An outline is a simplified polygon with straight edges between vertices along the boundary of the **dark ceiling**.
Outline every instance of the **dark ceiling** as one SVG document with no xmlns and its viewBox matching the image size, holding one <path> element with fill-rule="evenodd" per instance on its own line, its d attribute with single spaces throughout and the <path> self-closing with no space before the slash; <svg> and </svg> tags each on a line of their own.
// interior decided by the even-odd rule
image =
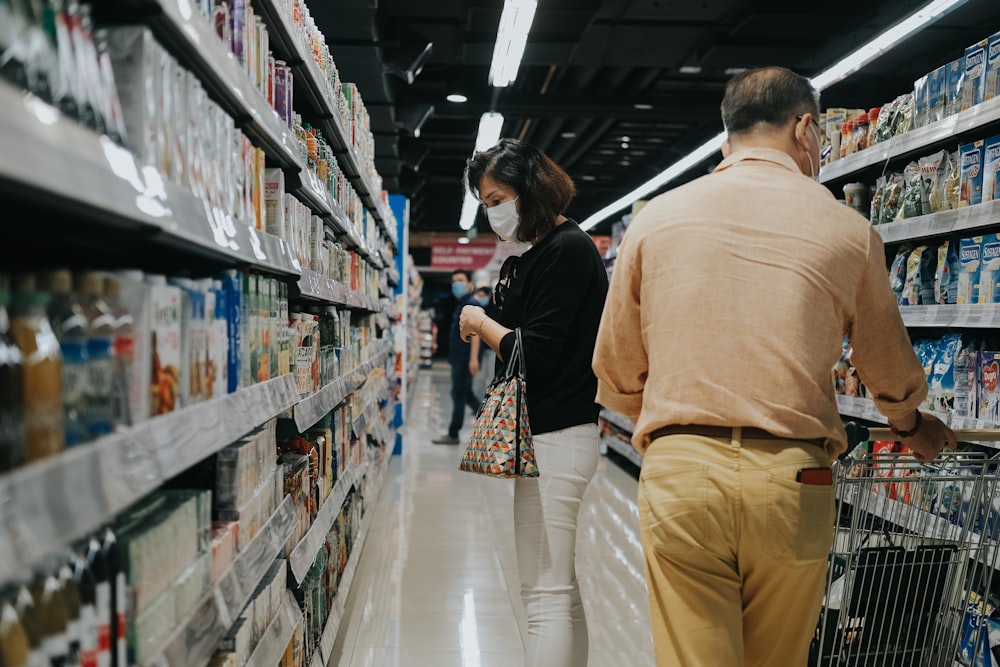
<svg viewBox="0 0 1000 667">
<path fill-rule="evenodd" d="M 487 78 L 503 0 L 340 0 L 310 3 L 312 14 L 327 37 L 343 79 L 357 83 L 370 113 L 376 138 L 377 165 L 388 190 L 411 195 L 411 231 L 458 231 L 462 170 L 475 142 L 480 114 L 494 109 L 506 117 L 502 135 L 523 138 L 547 152 L 571 174 L 579 191 L 568 213 L 580 221 L 653 176 L 722 129 L 718 109 L 731 69 L 782 64 L 810 77 L 925 4 L 927 0 L 811 2 L 720 0 L 540 0 L 516 83 L 505 89 L 490 88 Z M 823 92 L 823 107 L 872 107 L 911 89 L 913 79 L 961 55 L 965 47 L 1000 30 L 1000 1 L 970 0 L 857 74 Z M 464 93 L 469 101 L 461 105 L 445 100 L 449 93 Z M 715 157 L 688 173 L 689 180 L 711 167 Z M 702 68 L 696 75 L 679 72 L 685 66 Z M 476 228 L 489 231 L 481 213 Z M 610 219 L 594 230 L 607 233 Z"/>
</svg>

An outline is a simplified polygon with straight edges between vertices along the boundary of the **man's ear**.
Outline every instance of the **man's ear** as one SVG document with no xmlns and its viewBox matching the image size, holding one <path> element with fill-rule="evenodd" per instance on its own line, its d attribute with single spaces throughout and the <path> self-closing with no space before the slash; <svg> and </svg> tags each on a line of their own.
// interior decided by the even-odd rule
<svg viewBox="0 0 1000 667">
<path fill-rule="evenodd" d="M 722 154 L 724 159 L 729 157 L 732 152 L 730 142 L 728 136 L 723 142 L 721 148 Z"/>
</svg>

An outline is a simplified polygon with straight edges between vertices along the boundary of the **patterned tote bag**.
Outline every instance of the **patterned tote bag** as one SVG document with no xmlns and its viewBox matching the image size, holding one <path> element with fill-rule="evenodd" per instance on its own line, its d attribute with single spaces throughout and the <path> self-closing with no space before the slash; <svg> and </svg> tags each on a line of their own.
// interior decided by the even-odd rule
<svg viewBox="0 0 1000 667">
<path fill-rule="evenodd" d="M 538 473 L 528 417 L 525 380 L 526 374 L 520 327 L 515 330 L 516 340 L 510 359 L 504 371 L 490 384 L 476 417 L 459 469 L 464 471 L 500 478 L 537 477 Z"/>
</svg>

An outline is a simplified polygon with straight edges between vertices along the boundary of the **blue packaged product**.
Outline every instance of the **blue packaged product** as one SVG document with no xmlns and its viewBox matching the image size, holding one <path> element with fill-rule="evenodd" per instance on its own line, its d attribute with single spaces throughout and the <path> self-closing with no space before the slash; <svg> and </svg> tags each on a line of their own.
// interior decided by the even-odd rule
<svg viewBox="0 0 1000 667">
<path fill-rule="evenodd" d="M 222 280 L 225 297 L 228 349 L 227 354 L 228 365 L 227 370 L 227 385 L 229 394 L 234 392 L 240 387 L 241 369 L 241 349 L 243 316 L 242 303 L 242 284 L 240 275 L 235 269 L 226 272 Z"/>
<path fill-rule="evenodd" d="M 919 259 L 918 279 L 919 295 L 919 300 L 921 304 L 932 304 L 936 303 L 935 283 L 938 260 L 938 249 L 931 245 L 924 247 Z"/>
<path fill-rule="evenodd" d="M 963 238 L 960 242 L 959 254 L 960 268 L 957 289 L 956 304 L 967 304 L 978 303 L 979 295 L 979 278 L 981 247 L 982 237 Z"/>
<path fill-rule="evenodd" d="M 903 293 L 906 280 L 907 266 L 907 259 L 910 253 L 908 249 L 899 249 L 890 269 L 890 284 L 896 296 L 897 304 L 903 305 Z"/>
<path fill-rule="evenodd" d="M 948 334 L 942 338 L 937 347 L 937 354 L 934 361 L 930 378 L 928 397 L 929 408 L 935 411 L 944 413 L 953 411 L 955 402 L 955 380 L 954 371 L 956 356 L 961 340 L 960 334 Z"/>
<path fill-rule="evenodd" d="M 987 49 L 987 57 L 983 96 L 984 101 L 988 100 L 1000 95 L 1000 31 L 989 38 Z"/>
<path fill-rule="evenodd" d="M 981 255 L 981 260 L 979 284 L 979 303 L 1000 303 L 1000 237 L 996 234 L 983 235 Z"/>
<path fill-rule="evenodd" d="M 1000 198 L 1000 134 L 984 140 L 984 160 L 982 174 L 982 187 L 981 202 L 987 202 Z"/>
<path fill-rule="evenodd" d="M 974 142 L 960 146 L 960 184 L 959 207 L 976 205 L 982 202 L 983 167 L 985 140 L 979 140 Z"/>
<path fill-rule="evenodd" d="M 965 55 L 965 63 L 960 110 L 965 110 L 982 102 L 985 87 L 986 67 L 988 39 L 984 39 L 966 48 Z"/>
<path fill-rule="evenodd" d="M 946 89 L 947 71 L 947 65 L 943 65 L 928 74 L 926 87 L 927 93 L 927 114 L 928 122 L 933 122 L 938 121 L 944 118 L 947 104 L 947 93 Z"/>
<path fill-rule="evenodd" d="M 945 80 L 946 96 L 946 103 L 945 116 L 949 116 L 956 113 L 960 110 L 963 85 L 965 70 L 965 55 L 947 64 Z"/>
</svg>

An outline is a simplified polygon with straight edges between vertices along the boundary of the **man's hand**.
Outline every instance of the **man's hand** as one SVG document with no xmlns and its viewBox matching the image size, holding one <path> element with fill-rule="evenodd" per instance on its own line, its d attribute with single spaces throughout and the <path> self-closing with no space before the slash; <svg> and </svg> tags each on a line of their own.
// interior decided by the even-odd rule
<svg viewBox="0 0 1000 667">
<path fill-rule="evenodd" d="M 917 460 L 924 463 L 932 461 L 945 448 L 955 448 L 957 444 L 957 437 L 952 429 L 935 416 L 927 412 L 921 412 L 921 422 L 915 433 L 911 437 L 899 438 L 900 442 L 910 449 Z M 897 428 L 905 432 L 913 424 L 897 424 Z"/>
<path fill-rule="evenodd" d="M 479 362 L 477 358 L 473 357 L 474 358 L 470 358 L 469 367 L 470 374 L 474 376 L 479 373 L 480 367 Z"/>
</svg>

